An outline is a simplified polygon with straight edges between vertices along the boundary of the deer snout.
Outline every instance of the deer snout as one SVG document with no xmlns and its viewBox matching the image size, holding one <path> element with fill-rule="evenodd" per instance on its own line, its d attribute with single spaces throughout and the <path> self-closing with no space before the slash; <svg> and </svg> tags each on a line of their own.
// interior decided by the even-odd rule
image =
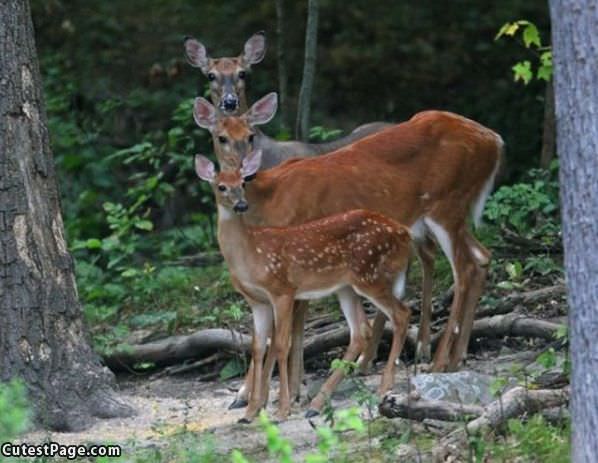
<svg viewBox="0 0 598 463">
<path fill-rule="evenodd" d="M 241 201 L 236 202 L 233 207 L 233 210 L 238 213 L 242 213 L 247 211 L 249 207 L 248 203 L 244 200 L 239 200 Z"/>
<path fill-rule="evenodd" d="M 221 102 L 221 107 L 226 111 L 231 112 L 235 111 L 238 107 L 239 103 L 239 101 L 236 95 L 229 93 L 227 93 L 223 95 Z"/>
</svg>

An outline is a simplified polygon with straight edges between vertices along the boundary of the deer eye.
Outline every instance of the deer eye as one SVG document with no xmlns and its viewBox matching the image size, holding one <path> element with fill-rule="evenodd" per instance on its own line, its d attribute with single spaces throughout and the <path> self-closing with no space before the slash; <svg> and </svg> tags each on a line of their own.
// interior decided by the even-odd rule
<svg viewBox="0 0 598 463">
<path fill-rule="evenodd" d="M 225 185 L 221 184 L 218 185 L 218 190 L 223 192 L 227 190 L 227 187 Z"/>
<path fill-rule="evenodd" d="M 242 80 L 245 79 L 246 75 L 246 72 L 244 71 L 239 71 L 238 76 L 238 78 Z"/>
<path fill-rule="evenodd" d="M 207 76 L 209 81 L 214 81 L 216 77 L 214 73 L 210 72 Z"/>
<path fill-rule="evenodd" d="M 254 134 L 250 134 L 252 135 L 249 135 L 248 139 L 249 143 L 253 143 L 254 141 Z"/>
<path fill-rule="evenodd" d="M 224 136 L 219 136 L 218 139 L 219 142 L 223 144 L 227 143 L 227 138 Z"/>
</svg>

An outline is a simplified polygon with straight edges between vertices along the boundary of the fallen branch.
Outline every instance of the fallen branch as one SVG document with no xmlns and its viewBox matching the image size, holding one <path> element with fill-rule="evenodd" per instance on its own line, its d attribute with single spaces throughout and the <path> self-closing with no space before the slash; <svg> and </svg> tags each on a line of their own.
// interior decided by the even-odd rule
<svg viewBox="0 0 598 463">
<path fill-rule="evenodd" d="M 563 325 L 539 319 L 528 317 L 515 313 L 508 313 L 510 314 L 497 315 L 480 319 L 475 321 L 472 330 L 471 339 L 480 338 L 498 338 L 506 336 L 533 338 L 540 338 L 548 340 L 554 340 L 557 332 Z M 432 340 L 433 348 L 438 343 L 442 335 L 442 331 L 434 334 Z"/>
<path fill-rule="evenodd" d="M 421 400 L 417 394 L 404 395 L 390 394 L 385 397 L 379 406 L 379 411 L 381 415 L 390 418 L 403 418 L 421 421 L 425 419 L 432 419 L 444 421 L 462 421 L 468 417 L 479 417 L 484 411 L 483 406 L 462 404 L 448 401 L 441 401 Z"/>
<path fill-rule="evenodd" d="M 502 395 L 500 399 L 489 404 L 481 415 L 464 426 L 456 429 L 443 438 L 433 450 L 435 461 L 445 461 L 449 455 L 457 456 L 467 448 L 468 437 L 486 430 L 500 427 L 510 419 L 527 414 L 533 414 L 545 409 L 563 406 L 568 403 L 570 395 L 569 387 L 556 390 L 531 390 L 521 387 L 515 387 Z"/>
<path fill-rule="evenodd" d="M 557 284 L 559 285 L 550 286 L 523 292 L 512 293 L 501 299 L 499 303 L 495 306 L 480 310 L 476 313 L 476 318 L 483 318 L 494 315 L 512 312 L 514 307 L 518 305 L 526 306 L 546 299 L 560 297 L 566 294 L 566 287 L 562 284 Z"/>
<path fill-rule="evenodd" d="M 122 371 L 142 362 L 150 362 L 158 366 L 164 366 L 182 362 L 189 359 L 202 357 L 223 350 L 245 354 L 250 350 L 251 342 L 251 337 L 231 330 L 221 329 L 205 329 L 186 336 L 174 336 L 159 341 L 143 344 L 124 347 L 104 357 L 104 363 L 113 371 Z"/>
<path fill-rule="evenodd" d="M 104 357 L 104 363 L 114 372 L 126 370 L 139 363 L 149 362 L 159 366 L 166 366 L 192 359 L 197 359 L 221 351 L 245 354 L 249 352 L 251 344 L 250 336 L 226 329 L 207 329 L 185 336 L 174 336 L 162 340 L 144 344 L 126 346 Z M 513 313 L 484 318 L 473 322 L 472 339 L 483 337 L 493 338 L 507 336 L 536 337 L 551 340 L 562 325 Z M 307 359 L 340 346 L 348 346 L 350 334 L 349 328 L 342 320 L 335 324 L 325 325 L 337 327 L 320 331 L 306 338 L 304 355 Z M 406 341 L 406 346 L 414 348 L 417 338 L 417 326 L 413 326 L 409 329 Z M 385 329 L 383 337 L 389 341 L 392 337 L 392 331 L 388 325 Z M 442 332 L 434 334 L 432 341 L 433 348 L 438 342 Z"/>
<path fill-rule="evenodd" d="M 189 372 L 195 370 L 223 359 L 224 357 L 223 353 L 220 351 L 212 355 L 203 359 L 194 362 L 188 363 L 181 365 L 176 365 L 165 368 L 159 372 L 154 376 L 156 378 L 168 375 L 175 375 Z"/>
</svg>

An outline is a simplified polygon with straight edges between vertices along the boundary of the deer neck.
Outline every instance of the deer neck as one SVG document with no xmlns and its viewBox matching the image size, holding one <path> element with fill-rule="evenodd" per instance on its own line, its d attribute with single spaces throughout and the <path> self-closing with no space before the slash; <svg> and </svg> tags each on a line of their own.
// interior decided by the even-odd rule
<svg viewBox="0 0 598 463">
<path fill-rule="evenodd" d="M 256 248 L 250 232 L 250 228 L 244 221 L 243 215 L 234 213 L 233 211 L 218 204 L 218 240 L 222 255 L 226 261 L 232 274 L 238 273 L 247 274 L 250 272 L 249 263 L 255 260 L 256 256 Z"/>
</svg>

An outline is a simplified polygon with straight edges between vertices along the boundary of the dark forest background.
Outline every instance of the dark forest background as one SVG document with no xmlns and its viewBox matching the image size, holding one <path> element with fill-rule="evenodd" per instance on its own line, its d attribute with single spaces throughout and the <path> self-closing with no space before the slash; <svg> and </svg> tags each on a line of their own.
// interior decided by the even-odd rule
<svg viewBox="0 0 598 463">
<path fill-rule="evenodd" d="M 106 1 L 102 0 L 33 0 L 32 7 L 54 155 L 57 165 L 67 237 L 75 258 L 79 290 L 97 350 L 105 352 L 122 343 L 132 343 L 207 326 L 222 326 L 246 318 L 247 312 L 229 284 L 226 267 L 206 264 L 218 262 L 214 231 L 214 207 L 210 187 L 196 179 L 191 162 L 195 152 L 211 154 L 210 134 L 194 125 L 191 112 L 192 98 L 207 91 L 206 78 L 184 61 L 183 38 L 190 34 L 204 43 L 212 57 L 238 55 L 251 34 L 264 30 L 269 48 L 264 61 L 254 66 L 248 83 L 250 103 L 269 92 L 278 91 L 276 2 L 161 0 Z M 512 66 L 522 60 L 538 61 L 537 53 L 525 47 L 520 36 L 494 39 L 504 22 L 526 19 L 537 24 L 543 44 L 550 43 L 548 6 L 540 0 L 402 2 L 322 0 L 320 6 L 317 59 L 311 121 L 315 141 L 326 138 L 339 129 L 345 133 L 368 121 L 403 121 L 425 108 L 451 110 L 476 120 L 502 134 L 507 146 L 506 165 L 498 182 L 503 186 L 486 205 L 487 228 L 480 230 L 481 240 L 495 252 L 490 279 L 507 290 L 537 276 L 541 285 L 562 274 L 556 161 L 550 169 L 539 169 L 544 121 L 546 82 L 535 78 L 527 85 L 514 81 Z M 303 65 L 307 1 L 285 1 L 287 26 L 283 28 L 289 77 L 288 114 L 294 119 Z M 536 255 L 499 254 L 504 239 L 515 237 L 539 243 Z M 290 135 L 277 118 L 264 128 L 269 134 L 285 139 Z M 450 284 L 450 268 L 442 259 L 437 266 L 439 288 Z"/>
</svg>

